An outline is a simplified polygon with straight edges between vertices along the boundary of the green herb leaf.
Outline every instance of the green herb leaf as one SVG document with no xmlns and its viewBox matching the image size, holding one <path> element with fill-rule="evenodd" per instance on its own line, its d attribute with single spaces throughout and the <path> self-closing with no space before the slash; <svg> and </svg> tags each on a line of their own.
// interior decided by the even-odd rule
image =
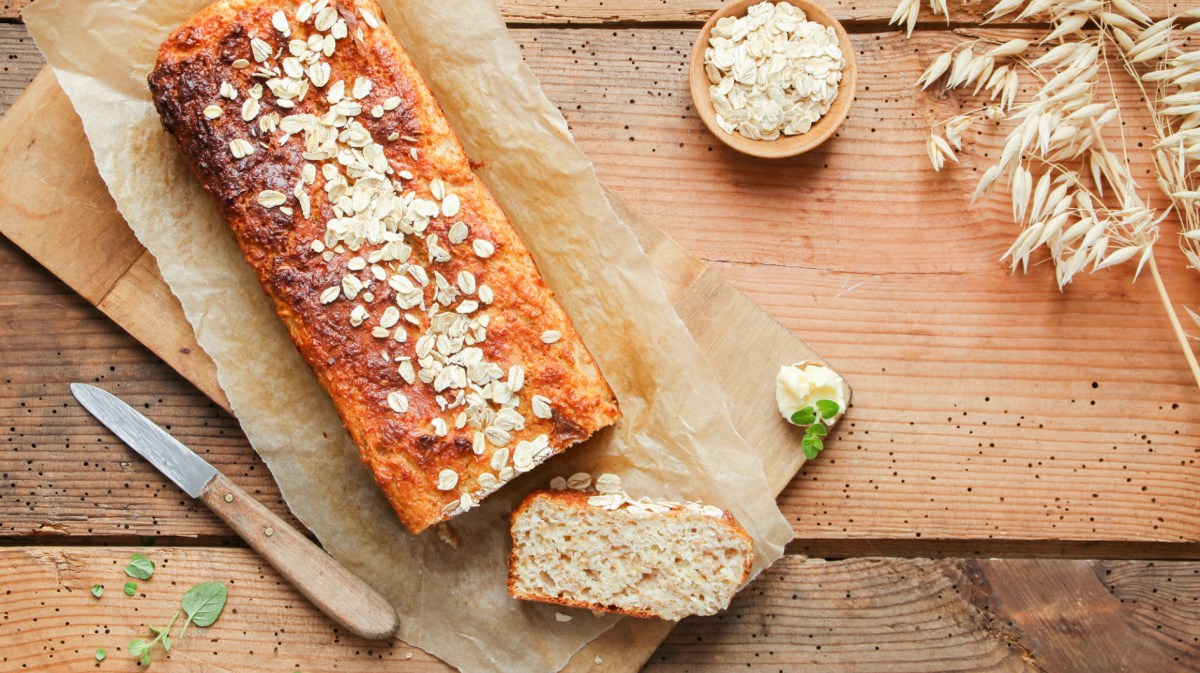
<svg viewBox="0 0 1200 673">
<path fill-rule="evenodd" d="M 126 595 L 131 597 L 134 596 L 138 588 L 137 583 L 132 582 L 128 582 L 123 585 L 123 590 Z"/>
<path fill-rule="evenodd" d="M 144 667 L 148 667 L 150 665 L 152 657 L 152 651 L 147 649 L 139 658 L 139 664 Z"/>
<path fill-rule="evenodd" d="M 97 648 L 95 652 L 95 657 L 96 661 L 103 661 L 107 658 L 107 653 L 105 648 Z"/>
<path fill-rule="evenodd" d="M 823 449 L 823 442 L 819 436 L 812 434 L 806 434 L 802 441 L 802 449 L 807 459 L 811 460 L 816 458 L 817 454 Z"/>
<path fill-rule="evenodd" d="M 791 422 L 794 424 L 803 426 L 813 424 L 816 420 L 816 414 L 813 407 L 806 407 L 793 413 L 791 417 Z"/>
<path fill-rule="evenodd" d="M 828 400 L 821 400 L 815 403 L 822 417 L 827 420 L 836 416 L 840 410 L 840 405 L 834 401 Z"/>
<path fill-rule="evenodd" d="M 150 649 L 155 646 L 144 638 L 134 638 L 130 643 L 130 654 L 134 656 L 141 656 L 149 653 Z"/>
<path fill-rule="evenodd" d="M 104 586 L 100 584 L 93 584 L 90 589 L 92 595 L 98 598 L 102 597 L 104 590 Z"/>
<path fill-rule="evenodd" d="M 189 621 L 201 627 L 207 627 L 214 623 L 220 615 L 227 600 L 227 589 L 221 582 L 209 582 L 194 586 L 183 597 L 182 604 Z"/>
<path fill-rule="evenodd" d="M 819 437 L 823 437 L 827 435 L 828 430 L 823 424 L 815 423 L 806 429 L 806 435 L 815 435 Z"/>
<path fill-rule="evenodd" d="M 155 567 L 154 563 L 142 553 L 134 553 L 131 557 L 130 563 L 125 568 L 125 573 L 129 576 L 137 579 L 148 580 L 153 574 Z"/>
<path fill-rule="evenodd" d="M 171 648 L 171 640 L 169 635 L 164 634 L 161 639 L 165 652 L 169 652 Z"/>
</svg>

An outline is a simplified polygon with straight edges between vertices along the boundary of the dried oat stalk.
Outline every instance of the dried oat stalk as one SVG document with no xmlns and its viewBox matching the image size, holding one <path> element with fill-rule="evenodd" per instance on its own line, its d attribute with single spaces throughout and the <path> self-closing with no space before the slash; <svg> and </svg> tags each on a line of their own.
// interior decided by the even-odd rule
<svg viewBox="0 0 1200 673">
<path fill-rule="evenodd" d="M 889 25 L 898 25 L 906 29 L 906 34 L 910 37 L 916 25 L 921 7 L 921 0 L 901 0 L 889 21 Z M 946 0 L 929 0 L 929 5 L 934 15 L 945 16 L 947 23 L 949 23 L 950 18 Z"/>
<path fill-rule="evenodd" d="M 972 200 L 986 198 L 999 184 L 1007 187 L 1014 219 L 1023 229 L 1004 256 L 1014 269 L 1026 270 L 1036 252 L 1045 251 L 1054 265 L 1060 289 L 1081 273 L 1128 263 L 1136 264 L 1135 278 L 1148 267 L 1199 386 L 1200 370 L 1158 271 L 1154 256 L 1160 222 L 1174 209 L 1182 222 L 1181 245 L 1191 267 L 1200 269 L 1200 182 L 1196 177 L 1200 148 L 1200 51 L 1187 51 L 1186 37 L 1200 31 L 1200 23 L 1180 24 L 1180 19 L 1200 18 L 1200 9 L 1155 23 L 1130 0 L 1002 0 L 987 13 L 987 21 L 1004 17 L 1049 19 L 1050 27 L 1038 44 L 1056 44 L 1036 60 L 1025 57 L 1031 43 L 1020 38 L 1001 43 L 977 37 L 935 57 L 916 83 L 923 90 L 935 85 L 989 95 L 987 105 L 936 124 L 926 146 L 935 171 L 958 159 L 963 133 L 980 119 L 1002 119 L 1009 125 L 1001 157 L 985 171 Z M 1107 55 L 1114 53 L 1126 72 L 1141 88 L 1155 126 L 1154 157 L 1157 183 L 1172 205 L 1160 212 L 1144 202 L 1130 169 L 1121 120 L 1122 104 L 1115 96 Z M 1038 88 L 1029 100 L 1018 103 L 1017 94 L 1022 81 L 1036 81 Z M 912 8 L 902 1 L 896 16 Z M 1113 137 L 1120 137 L 1119 146 L 1110 146 Z"/>
</svg>

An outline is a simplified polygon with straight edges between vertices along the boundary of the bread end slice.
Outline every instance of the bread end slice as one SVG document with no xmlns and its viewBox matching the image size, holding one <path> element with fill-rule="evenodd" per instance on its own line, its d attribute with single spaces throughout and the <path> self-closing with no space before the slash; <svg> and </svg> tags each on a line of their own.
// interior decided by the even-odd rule
<svg viewBox="0 0 1200 673">
<path fill-rule="evenodd" d="M 675 621 L 691 615 L 711 615 L 726 608 L 739 587 L 748 580 L 754 556 L 752 539 L 730 514 L 710 506 L 646 501 L 632 502 L 622 493 L 597 494 L 572 490 L 532 492 L 511 516 L 512 549 L 509 562 L 508 592 L 515 598 L 640 617 L 657 617 Z"/>
</svg>

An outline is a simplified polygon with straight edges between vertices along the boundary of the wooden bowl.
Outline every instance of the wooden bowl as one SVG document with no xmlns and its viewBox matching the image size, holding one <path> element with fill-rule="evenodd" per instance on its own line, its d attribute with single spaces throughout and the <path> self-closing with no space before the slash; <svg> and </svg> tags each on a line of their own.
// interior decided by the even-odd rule
<svg viewBox="0 0 1200 673">
<path fill-rule="evenodd" d="M 791 136 L 781 136 L 774 140 L 755 140 L 747 138 L 736 132 L 732 134 L 725 133 L 716 123 L 716 113 L 709 95 L 710 82 L 705 71 L 704 58 L 712 30 L 717 21 L 728 16 L 743 17 L 750 6 L 757 4 L 763 0 L 732 0 L 715 12 L 703 26 L 692 50 L 689 71 L 690 90 L 695 108 L 710 132 L 728 146 L 742 153 L 761 158 L 781 158 L 799 155 L 816 147 L 833 135 L 846 118 L 854 98 L 857 82 L 856 52 L 843 25 L 813 0 L 786 0 L 804 12 L 808 20 L 834 28 L 845 60 L 845 66 L 837 95 L 827 113 L 811 126 L 807 133 Z M 785 0 L 769 0 L 777 3 Z"/>
</svg>

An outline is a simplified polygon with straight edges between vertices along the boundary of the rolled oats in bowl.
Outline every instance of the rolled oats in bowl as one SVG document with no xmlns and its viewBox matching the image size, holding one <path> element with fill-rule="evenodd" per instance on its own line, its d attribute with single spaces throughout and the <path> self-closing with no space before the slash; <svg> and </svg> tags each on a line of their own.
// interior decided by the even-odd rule
<svg viewBox="0 0 1200 673">
<path fill-rule="evenodd" d="M 705 68 L 710 83 L 709 94 L 716 113 L 717 124 L 728 134 L 737 133 L 752 140 L 774 140 L 783 135 L 799 135 L 807 132 L 829 109 L 836 97 L 846 63 L 834 29 L 808 20 L 802 10 L 785 2 L 773 3 L 765 1 L 749 7 L 746 16 L 722 18 L 713 26 L 704 58 Z"/>
</svg>

